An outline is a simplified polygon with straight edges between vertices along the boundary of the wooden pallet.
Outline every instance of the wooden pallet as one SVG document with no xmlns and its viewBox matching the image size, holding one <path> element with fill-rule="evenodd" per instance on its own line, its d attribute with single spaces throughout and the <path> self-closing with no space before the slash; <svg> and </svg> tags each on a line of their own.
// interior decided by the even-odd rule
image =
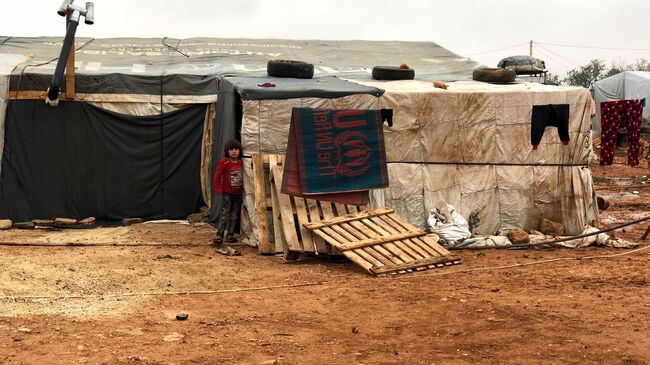
<svg viewBox="0 0 650 365">
<path fill-rule="evenodd" d="M 347 257 L 370 273 L 376 275 L 392 273 L 403 273 L 453 265 L 461 263 L 461 259 L 454 255 L 427 236 L 425 232 L 413 226 L 400 217 L 390 208 L 381 208 L 305 224 L 304 228 L 310 231 L 341 251 Z"/>
<path fill-rule="evenodd" d="M 335 218 L 340 215 L 355 214 L 362 211 L 365 207 L 335 203 L 287 195 L 281 193 L 283 170 L 281 166 L 271 168 L 271 189 L 273 204 L 273 215 L 275 227 L 275 232 L 279 234 L 275 242 L 282 242 L 282 250 L 285 260 L 296 260 L 301 253 L 326 254 L 330 255 L 338 253 L 321 238 L 314 235 L 304 227 L 312 222 Z"/>
</svg>

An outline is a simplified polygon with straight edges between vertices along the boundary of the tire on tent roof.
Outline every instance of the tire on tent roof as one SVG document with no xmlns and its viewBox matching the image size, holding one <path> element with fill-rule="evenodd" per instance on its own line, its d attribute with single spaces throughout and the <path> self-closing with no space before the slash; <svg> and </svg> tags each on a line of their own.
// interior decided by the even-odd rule
<svg viewBox="0 0 650 365">
<path fill-rule="evenodd" d="M 314 65 L 305 62 L 290 60 L 269 60 L 267 64 L 267 72 L 269 76 L 297 78 L 304 79 L 312 79 L 314 72 Z"/>
<path fill-rule="evenodd" d="M 509 83 L 515 81 L 516 74 L 514 70 L 507 69 L 501 68 L 474 68 L 472 75 L 473 80 L 491 83 Z"/>
<path fill-rule="evenodd" d="M 410 68 L 405 68 L 390 66 L 375 66 L 372 70 L 372 78 L 378 80 L 410 80 L 414 79 L 415 75 L 415 71 Z"/>
</svg>

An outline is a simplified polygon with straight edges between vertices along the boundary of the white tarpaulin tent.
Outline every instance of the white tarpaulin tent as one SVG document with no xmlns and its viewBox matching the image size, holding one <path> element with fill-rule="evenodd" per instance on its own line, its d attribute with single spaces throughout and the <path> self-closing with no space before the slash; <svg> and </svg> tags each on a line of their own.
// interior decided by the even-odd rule
<svg viewBox="0 0 650 365">
<path fill-rule="evenodd" d="M 456 207 L 465 218 L 473 213 L 480 221 L 474 233 L 490 234 L 516 227 L 538 229 L 541 218 L 562 222 L 570 235 L 580 233 L 598 214 L 588 161 L 591 153 L 591 121 L 595 108 L 589 91 L 583 88 L 550 86 L 533 83 L 494 85 L 477 82 L 453 82 L 447 90 L 435 88 L 430 81 L 396 81 L 392 82 L 361 82 L 386 90 L 382 96 L 354 95 L 336 99 L 298 98 L 279 100 L 243 100 L 242 141 L 246 153 L 281 154 L 285 152 L 292 107 L 337 108 L 394 108 L 394 124 L 392 128 L 384 127 L 390 187 L 372 193 L 373 206 L 390 206 L 414 224 L 424 227 L 428 212 L 441 197 Z M 533 105 L 570 104 L 569 130 L 571 139 L 569 145 L 561 145 L 556 128 L 547 128 L 538 151 L 531 148 L 531 118 Z M 254 203 L 254 194 L 248 189 L 248 204 Z"/>
<path fill-rule="evenodd" d="M 600 133 L 601 128 L 600 119 L 600 102 L 628 99 L 637 99 L 650 98 L 650 72 L 636 71 L 625 71 L 594 83 L 594 98 L 596 105 L 597 111 L 593 126 L 594 133 Z M 644 108 L 643 113 L 643 118 L 647 121 L 650 111 L 648 108 Z"/>
</svg>

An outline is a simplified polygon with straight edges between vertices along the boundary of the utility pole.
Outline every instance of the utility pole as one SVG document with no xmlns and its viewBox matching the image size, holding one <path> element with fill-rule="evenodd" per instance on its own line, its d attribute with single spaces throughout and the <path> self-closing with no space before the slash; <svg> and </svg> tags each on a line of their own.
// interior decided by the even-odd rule
<svg viewBox="0 0 650 365">
<path fill-rule="evenodd" d="M 529 47 L 529 56 L 532 57 L 533 55 L 533 40 L 530 40 Z"/>
</svg>

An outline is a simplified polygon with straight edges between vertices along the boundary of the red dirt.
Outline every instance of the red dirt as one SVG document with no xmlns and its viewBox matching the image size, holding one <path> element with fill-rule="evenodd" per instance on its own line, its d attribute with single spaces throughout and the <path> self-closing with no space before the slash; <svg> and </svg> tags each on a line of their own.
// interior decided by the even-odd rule
<svg viewBox="0 0 650 365">
<path fill-rule="evenodd" d="M 64 247 L 0 246 L 0 364 L 218 364 L 222 363 L 263 364 L 532 364 L 650 364 L 650 272 L 648 268 L 649 250 L 589 249 L 454 251 L 464 260 L 462 265 L 387 278 L 373 278 L 347 261 L 309 257 L 290 264 L 278 257 L 257 255 L 256 249 L 244 247 L 242 257 L 219 256 L 209 244 L 214 231 L 208 226 L 140 224 L 126 228 L 54 232 L 10 230 L 0 233 L 0 242 L 60 242 L 117 243 L 123 246 Z M 650 210 L 650 189 L 646 184 L 647 166 L 634 168 L 617 164 L 593 168 L 598 194 L 609 198 L 612 206 L 601 214 L 601 220 L 611 225 L 643 216 Z M 638 243 L 648 222 L 616 232 L 619 237 Z M 122 245 L 149 242 L 164 243 L 158 247 Z M 190 313 L 185 322 L 174 319 L 177 312 Z M 592 258 L 615 254 L 620 256 Z"/>
</svg>

